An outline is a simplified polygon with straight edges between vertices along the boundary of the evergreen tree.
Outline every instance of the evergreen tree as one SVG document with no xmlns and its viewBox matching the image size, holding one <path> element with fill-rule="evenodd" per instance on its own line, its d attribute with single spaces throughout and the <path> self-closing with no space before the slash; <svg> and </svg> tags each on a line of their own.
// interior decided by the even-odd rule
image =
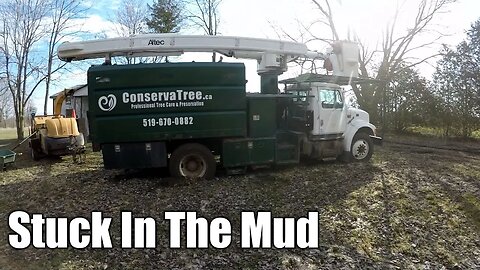
<svg viewBox="0 0 480 270">
<path fill-rule="evenodd" d="M 158 33 L 175 33 L 179 32 L 183 23 L 184 19 L 182 12 L 182 2 L 179 0 L 157 0 L 152 6 L 148 6 L 151 12 L 151 16 L 147 20 L 147 25 L 149 29 L 153 32 Z"/>
</svg>

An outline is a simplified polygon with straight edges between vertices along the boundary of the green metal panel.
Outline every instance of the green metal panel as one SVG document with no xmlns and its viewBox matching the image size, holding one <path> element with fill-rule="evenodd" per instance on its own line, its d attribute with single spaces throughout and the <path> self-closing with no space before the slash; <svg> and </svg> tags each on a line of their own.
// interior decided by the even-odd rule
<svg viewBox="0 0 480 270">
<path fill-rule="evenodd" d="M 223 149 L 222 154 L 223 166 L 227 168 L 234 167 L 251 165 L 268 164 L 274 162 L 275 150 L 275 138 L 246 138 L 244 139 L 228 139 L 223 141 Z"/>
<path fill-rule="evenodd" d="M 98 117 L 94 127 L 97 132 L 95 139 L 95 143 L 120 142 L 135 142 L 174 139 L 201 138 L 228 137 L 242 137 L 246 136 L 246 116 L 245 112 L 202 112 L 194 113 L 184 112 L 186 113 L 168 114 L 158 114 L 110 117 Z"/>
<path fill-rule="evenodd" d="M 102 89 L 120 89 L 145 88 L 162 86 L 167 87 L 196 86 L 194 87 L 227 86 L 234 86 L 245 85 L 245 71 L 243 63 L 214 63 L 210 62 L 204 63 L 170 63 L 148 64 L 124 65 L 110 65 L 92 66 L 89 70 L 88 74 L 89 78 L 89 88 Z"/>
<path fill-rule="evenodd" d="M 171 139 L 227 137 L 245 137 L 247 132 L 246 114 L 245 77 L 245 68 L 243 64 L 235 63 L 164 63 L 160 64 L 116 65 L 95 66 L 90 68 L 88 74 L 89 100 L 90 105 L 89 118 L 91 140 L 96 144 L 119 142 L 135 142 Z"/>
<path fill-rule="evenodd" d="M 278 132 L 276 137 L 277 139 L 276 143 L 275 164 L 294 164 L 299 163 L 300 159 L 300 139 L 303 133 L 285 131 L 281 132 Z"/>
<path fill-rule="evenodd" d="M 230 140 L 224 140 L 223 145 L 222 158 L 223 166 L 227 168 L 230 167 L 245 166 L 249 164 L 249 156 L 248 141 L 244 139 L 235 139 Z"/>
<path fill-rule="evenodd" d="M 299 152 L 298 148 L 294 145 L 282 144 L 278 144 L 276 150 L 275 163 L 278 164 L 284 164 L 289 163 L 287 164 L 296 163 L 294 164 L 299 163 Z"/>
<path fill-rule="evenodd" d="M 90 91 L 89 100 L 95 115 L 100 116 L 106 116 L 114 114 L 141 114 L 154 113 L 160 111 L 170 113 L 188 111 L 194 112 L 205 111 L 220 111 L 245 110 L 246 106 L 245 94 L 245 90 L 244 86 L 236 86 L 222 87 L 214 85 L 208 87 L 197 87 L 193 86 L 183 87 L 165 87 L 145 88 L 115 89 Z M 113 98 L 115 104 L 109 103 Z"/>
<path fill-rule="evenodd" d="M 279 92 L 278 85 L 278 74 L 272 73 L 274 74 L 270 74 L 266 73 L 268 74 L 262 74 L 261 77 L 261 93 L 264 94 L 276 94 Z"/>
<path fill-rule="evenodd" d="M 260 164 L 273 163 L 275 154 L 275 138 L 267 138 L 265 139 L 252 139 L 253 145 L 250 152 L 250 164 Z"/>
<path fill-rule="evenodd" d="M 277 128 L 276 109 L 276 98 L 263 95 L 247 95 L 248 105 L 248 131 L 249 137 L 259 138 L 260 137 L 269 137 L 274 136 Z"/>
<path fill-rule="evenodd" d="M 149 142 L 147 143 L 133 143 L 111 144 L 102 144 L 102 152 L 105 168 L 108 169 L 135 168 L 140 168 L 163 167 L 167 166 L 167 152 L 165 142 Z"/>
</svg>

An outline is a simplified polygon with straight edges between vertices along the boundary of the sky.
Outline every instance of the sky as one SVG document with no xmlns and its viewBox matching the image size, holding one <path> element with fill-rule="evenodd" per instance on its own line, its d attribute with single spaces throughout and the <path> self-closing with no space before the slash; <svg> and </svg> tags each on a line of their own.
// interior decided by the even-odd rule
<svg viewBox="0 0 480 270">
<path fill-rule="evenodd" d="M 220 6 L 220 21 L 219 31 L 221 35 L 281 39 L 289 39 L 285 33 L 299 41 L 303 41 L 302 36 L 303 29 L 318 18 L 319 12 L 309 0 L 223 0 Z M 368 46 L 373 49 L 377 46 L 382 33 L 382 29 L 391 20 L 395 6 L 397 2 L 402 4 L 398 27 L 399 31 L 405 31 L 409 26 L 418 8 L 418 0 L 332 0 L 332 5 L 335 15 L 339 34 L 341 39 L 345 39 L 348 32 L 355 31 Z M 447 35 L 436 44 L 424 50 L 420 50 L 411 54 L 412 59 L 438 51 L 442 42 L 453 47 L 464 39 L 466 31 L 474 21 L 480 18 L 480 0 L 460 0 L 456 3 L 451 5 L 434 21 L 432 26 Z M 120 5 L 122 0 L 85 0 L 82 5 L 90 7 L 85 18 L 75 22 L 83 31 L 89 33 L 88 38 L 98 38 L 103 36 L 112 37 L 116 36 L 115 25 L 111 21 Z M 57 74 L 57 80 L 50 93 L 54 93 L 75 85 L 86 83 L 86 72 L 90 64 L 98 63 L 98 61 L 85 61 L 81 64 L 68 64 L 70 71 L 65 74 Z M 247 91 L 254 92 L 259 91 L 260 81 L 256 73 L 256 62 L 252 60 L 239 60 L 224 58 L 224 62 L 245 62 L 247 73 Z M 176 61 L 209 61 L 211 55 L 199 54 L 189 54 L 181 57 Z M 435 60 L 417 67 L 421 74 L 428 79 L 433 72 Z M 34 95 L 34 104 L 40 111 L 43 106 L 44 89 L 40 89 Z M 329 30 L 321 27 L 315 27 L 314 31 L 317 36 L 328 38 L 331 36 Z M 311 50 L 325 51 L 326 47 L 324 43 L 314 42 L 306 43 Z M 300 69 L 292 68 L 280 78 L 294 77 L 300 73 Z M 186 34 L 203 34 L 201 29 L 190 28 L 180 32 Z M 69 37 L 69 41 L 77 41 L 87 38 L 84 36 Z M 429 35 L 420 38 L 418 42 L 429 40 Z M 153 1 L 145 0 L 146 4 Z M 51 111 L 51 102 L 48 107 Z"/>
</svg>

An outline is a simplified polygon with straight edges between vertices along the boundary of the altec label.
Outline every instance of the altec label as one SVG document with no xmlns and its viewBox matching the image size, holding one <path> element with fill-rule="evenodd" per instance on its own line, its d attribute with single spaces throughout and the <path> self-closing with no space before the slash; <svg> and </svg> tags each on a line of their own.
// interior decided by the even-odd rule
<svg viewBox="0 0 480 270">
<path fill-rule="evenodd" d="M 174 91 L 149 92 L 135 93 L 123 92 L 121 95 L 121 99 L 122 103 L 130 105 L 130 109 L 136 110 L 139 109 L 166 108 L 196 107 L 202 107 L 205 105 L 205 101 L 212 100 L 213 96 L 210 94 L 205 94 L 201 91 L 176 90 Z M 110 93 L 109 95 L 100 97 L 98 101 L 98 106 L 103 111 L 112 111 L 115 107 L 117 103 L 117 97 Z"/>
<path fill-rule="evenodd" d="M 165 45 L 165 40 L 151 39 L 150 39 L 148 43 L 149 46 L 161 46 Z"/>
</svg>

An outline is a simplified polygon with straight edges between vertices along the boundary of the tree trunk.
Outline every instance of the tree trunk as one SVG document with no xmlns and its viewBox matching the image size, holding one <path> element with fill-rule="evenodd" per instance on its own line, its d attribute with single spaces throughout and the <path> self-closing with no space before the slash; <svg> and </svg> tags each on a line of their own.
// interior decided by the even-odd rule
<svg viewBox="0 0 480 270">
<path fill-rule="evenodd" d="M 46 83 L 45 91 L 44 108 L 44 115 L 48 115 L 47 111 L 48 107 L 49 92 L 50 88 L 51 78 L 51 74 L 53 61 L 51 57 L 48 62 L 47 72 Z"/>
<path fill-rule="evenodd" d="M 23 111 L 19 113 L 16 118 L 16 122 L 17 136 L 18 140 L 22 140 L 25 138 L 24 133 L 24 118 Z"/>
</svg>

